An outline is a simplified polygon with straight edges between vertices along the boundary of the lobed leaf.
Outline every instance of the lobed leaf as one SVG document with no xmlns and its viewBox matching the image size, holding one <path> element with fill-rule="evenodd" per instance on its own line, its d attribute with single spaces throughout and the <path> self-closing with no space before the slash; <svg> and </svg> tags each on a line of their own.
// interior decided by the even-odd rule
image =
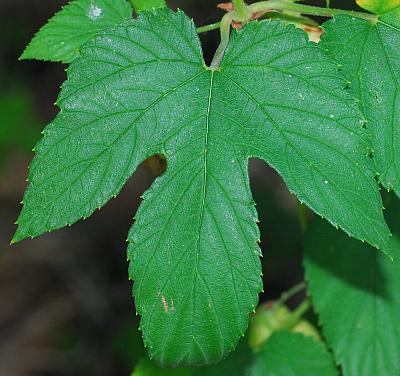
<svg viewBox="0 0 400 376">
<path fill-rule="evenodd" d="M 336 66 L 327 58 L 320 46 L 307 40 L 306 34 L 282 23 L 265 21 L 251 24 L 242 32 L 234 35 L 222 63 L 218 78 L 222 76 L 225 94 L 221 100 L 225 107 L 219 116 L 220 122 L 229 121 L 232 129 L 225 140 L 239 136 L 237 141 L 248 154 L 263 159 L 281 174 L 290 190 L 296 194 L 299 199 L 336 226 L 340 227 L 350 234 L 390 253 L 388 245 L 389 233 L 381 212 L 382 206 L 371 163 L 366 156 L 368 151 L 368 141 L 362 125 L 363 120 L 352 97 L 343 90 L 346 83 Z"/>
<path fill-rule="evenodd" d="M 210 364 L 220 360 L 235 347 L 239 338 L 246 330 L 249 313 L 255 309 L 262 286 L 257 217 L 251 194 L 248 173 L 248 159 L 255 156 L 264 159 L 282 175 L 288 186 L 302 201 L 350 234 L 388 252 L 389 231 L 384 221 L 381 200 L 367 154 L 368 143 L 355 102 L 344 90 L 344 79 L 319 46 L 308 41 L 305 33 L 278 21 L 251 23 L 233 36 L 220 69 L 212 70 L 205 66 L 194 24 L 182 13 L 163 9 L 153 13 L 145 12 L 135 21 L 102 32 L 82 48 L 80 57 L 71 64 L 58 101 L 60 113 L 45 130 L 43 138 L 36 148 L 37 154 L 30 168 L 29 184 L 14 241 L 65 226 L 88 216 L 117 194 L 142 161 L 153 154 L 165 154 L 168 165 L 165 174 L 156 180 L 145 195 L 128 238 L 129 275 L 134 281 L 134 294 L 138 313 L 142 315 L 141 328 L 151 356 L 164 365 Z"/>
<path fill-rule="evenodd" d="M 309 283 L 309 292 L 323 328 L 323 332 L 346 376 L 358 376 L 395 375 L 400 374 L 400 327 L 398 318 L 400 317 L 400 296 L 397 291 L 400 281 L 400 263 L 398 259 L 392 262 L 369 246 L 353 240 L 338 232 L 321 222 L 314 227 L 307 237 L 305 248 L 305 264 L 306 278 Z M 393 249 L 400 253 L 400 244 L 396 236 L 393 241 Z"/>
<path fill-rule="evenodd" d="M 371 148 L 380 182 L 388 189 L 392 189 L 400 196 L 400 61 L 399 57 L 400 35 L 400 8 L 381 16 L 376 24 L 367 21 L 346 16 L 340 16 L 324 24 L 325 33 L 323 35 L 321 45 L 326 48 L 336 61 L 342 65 L 342 69 L 347 78 L 351 83 L 351 89 L 359 100 L 359 106 L 366 120 L 366 125 L 371 142 Z"/>
<path fill-rule="evenodd" d="M 78 57 L 80 47 L 97 33 L 110 27 L 114 27 L 122 22 L 129 20 L 132 16 L 132 9 L 129 3 L 125 0 L 73 0 L 57 13 L 42 27 L 31 41 L 22 54 L 20 59 L 32 59 L 58 61 L 69 63 Z"/>
</svg>

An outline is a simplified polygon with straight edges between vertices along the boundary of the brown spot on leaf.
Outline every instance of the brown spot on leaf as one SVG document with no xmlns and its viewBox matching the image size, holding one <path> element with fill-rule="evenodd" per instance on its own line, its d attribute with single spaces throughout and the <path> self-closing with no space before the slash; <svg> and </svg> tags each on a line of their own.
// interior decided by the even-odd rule
<svg viewBox="0 0 400 376">
<path fill-rule="evenodd" d="M 168 313 L 169 308 L 168 303 L 164 295 L 161 295 L 161 299 L 162 303 L 165 313 Z"/>
</svg>

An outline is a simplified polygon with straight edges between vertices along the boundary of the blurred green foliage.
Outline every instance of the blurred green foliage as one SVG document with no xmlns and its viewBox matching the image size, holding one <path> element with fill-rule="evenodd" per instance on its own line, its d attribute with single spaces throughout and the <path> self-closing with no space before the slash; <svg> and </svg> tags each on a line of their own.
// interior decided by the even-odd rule
<svg viewBox="0 0 400 376">
<path fill-rule="evenodd" d="M 34 107 L 31 98 L 26 91 L 20 88 L 15 88 L 8 92 L 0 93 L 0 168 L 4 166 L 5 159 L 7 158 L 8 153 L 16 151 L 29 152 L 39 137 L 38 122 L 33 109 Z"/>
</svg>

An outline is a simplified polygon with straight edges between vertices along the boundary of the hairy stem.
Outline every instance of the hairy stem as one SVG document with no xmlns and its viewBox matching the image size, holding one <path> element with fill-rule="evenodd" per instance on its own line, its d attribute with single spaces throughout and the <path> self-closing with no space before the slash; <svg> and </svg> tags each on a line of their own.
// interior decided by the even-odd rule
<svg viewBox="0 0 400 376">
<path fill-rule="evenodd" d="M 377 16 L 368 13 L 345 10 L 332 8 L 326 8 L 320 7 L 301 4 L 282 0 L 279 1 L 275 0 L 271 0 L 267 1 L 262 1 L 249 5 L 248 8 L 253 12 L 264 12 L 268 10 L 287 11 L 295 11 L 304 14 L 316 16 L 329 17 L 333 17 L 337 15 L 348 15 L 353 17 L 358 18 L 364 19 L 373 22 L 377 22 Z"/>
<path fill-rule="evenodd" d="M 269 11 L 294 11 L 302 14 L 326 17 L 332 17 L 338 15 L 346 15 L 367 20 L 376 23 L 378 20 L 377 16 L 367 13 L 331 8 L 325 8 L 301 4 L 285 0 L 275 0 L 261 1 L 247 6 L 243 0 L 233 0 L 234 10 L 235 11 L 225 14 L 220 24 L 221 36 L 221 42 L 215 54 L 212 62 L 210 66 L 211 69 L 217 69 L 221 63 L 224 53 L 229 41 L 230 31 L 230 27 L 232 20 L 245 23 L 251 19 L 251 15 L 255 13 L 265 13 Z M 217 23 L 198 28 L 197 31 L 202 32 L 212 30 L 218 27 Z"/>
<path fill-rule="evenodd" d="M 246 5 L 243 0 L 232 0 L 233 5 L 234 9 L 234 19 L 240 22 L 247 22 L 250 17 L 251 13 Z"/>
<path fill-rule="evenodd" d="M 199 27 L 196 29 L 197 33 L 201 33 L 213 30 L 220 28 L 221 24 L 221 22 L 217 22 L 212 24 L 206 25 Z"/>
<path fill-rule="evenodd" d="M 220 30 L 221 36 L 221 40 L 220 45 L 219 45 L 211 63 L 210 68 L 214 70 L 218 68 L 222 60 L 224 53 L 229 41 L 230 31 L 230 26 L 233 18 L 232 17 L 232 13 L 230 12 L 225 14 L 221 21 Z"/>
</svg>

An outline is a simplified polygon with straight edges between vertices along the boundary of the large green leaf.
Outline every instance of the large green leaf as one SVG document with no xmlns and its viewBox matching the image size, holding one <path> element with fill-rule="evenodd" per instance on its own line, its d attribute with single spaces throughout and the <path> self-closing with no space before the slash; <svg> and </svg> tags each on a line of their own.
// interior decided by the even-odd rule
<svg viewBox="0 0 400 376">
<path fill-rule="evenodd" d="M 380 182 L 389 189 L 393 189 L 400 196 L 400 61 L 399 56 L 400 34 L 400 8 L 380 17 L 376 24 L 364 20 L 343 16 L 338 17 L 328 22 L 324 26 L 325 31 L 321 43 L 342 66 L 343 71 L 351 83 L 351 88 L 358 98 L 360 107 L 367 121 L 366 126 L 370 135 L 373 155 Z"/>
<path fill-rule="evenodd" d="M 273 334 L 247 371 L 246 376 L 329 376 L 336 376 L 338 373 L 333 361 L 332 357 L 323 344 L 310 337 L 307 337 L 302 334 L 280 331 Z"/>
<path fill-rule="evenodd" d="M 388 251 L 389 231 L 384 221 L 381 200 L 367 154 L 367 142 L 355 103 L 345 91 L 343 78 L 319 46 L 308 41 L 305 33 L 278 21 L 253 23 L 234 35 L 220 69 L 212 70 L 205 66 L 194 24 L 182 13 L 166 9 L 153 13 L 144 13 L 138 20 L 104 32 L 82 48 L 82 56 L 72 64 L 58 101 L 61 111 L 45 131 L 30 169 L 29 184 L 14 241 L 62 227 L 88 216 L 117 194 L 142 160 L 156 153 L 165 154 L 168 164 L 167 170 L 146 193 L 129 236 L 129 275 L 133 279 L 137 311 L 142 315 L 141 328 L 151 356 L 167 365 L 212 363 L 221 359 L 233 348 L 247 327 L 248 315 L 257 305 L 258 293 L 262 288 L 258 242 L 257 215 L 250 190 L 247 168 L 249 156 L 262 158 L 280 172 L 290 189 L 313 209 L 354 236 Z"/>
<path fill-rule="evenodd" d="M 97 33 L 107 28 L 115 26 L 132 17 L 132 9 L 129 3 L 125 0 L 74 0 L 66 6 L 48 21 L 38 32 L 26 48 L 21 56 L 21 59 L 34 59 L 56 61 L 61 61 L 67 63 L 72 61 L 79 56 L 79 51 L 80 47 Z"/>
<path fill-rule="evenodd" d="M 369 246 L 353 240 L 321 222 L 314 227 L 308 237 L 306 244 L 306 256 L 305 260 L 306 276 L 309 283 L 309 290 L 316 310 L 319 314 L 324 333 L 335 354 L 337 361 L 342 365 L 345 376 L 357 376 L 396 375 L 400 374 L 400 296 L 399 292 L 400 278 L 400 261 L 397 259 L 393 262 Z M 395 237 L 393 249 L 400 253 L 400 242 Z M 396 221 L 398 221 L 398 211 L 396 211 Z"/>
</svg>

